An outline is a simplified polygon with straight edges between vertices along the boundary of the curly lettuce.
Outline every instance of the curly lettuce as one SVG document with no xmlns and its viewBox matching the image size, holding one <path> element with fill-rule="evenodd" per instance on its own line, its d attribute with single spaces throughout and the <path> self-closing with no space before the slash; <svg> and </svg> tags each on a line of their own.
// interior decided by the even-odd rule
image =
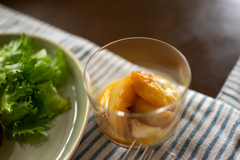
<svg viewBox="0 0 240 160">
<path fill-rule="evenodd" d="M 42 49 L 35 53 L 34 52 L 34 47 L 31 37 L 26 37 L 24 33 L 23 33 L 20 39 L 14 40 L 4 46 L 0 51 L 0 122 L 3 126 L 6 137 L 10 140 L 25 140 L 34 135 L 41 135 L 48 138 L 47 130 L 51 128 L 49 121 L 54 117 L 68 110 L 71 107 L 69 98 L 64 98 L 59 95 L 56 89 L 57 86 L 61 85 L 68 76 L 68 68 L 66 60 L 64 58 L 62 51 L 60 50 L 55 53 L 51 57 L 48 54 L 46 49 Z"/>
</svg>

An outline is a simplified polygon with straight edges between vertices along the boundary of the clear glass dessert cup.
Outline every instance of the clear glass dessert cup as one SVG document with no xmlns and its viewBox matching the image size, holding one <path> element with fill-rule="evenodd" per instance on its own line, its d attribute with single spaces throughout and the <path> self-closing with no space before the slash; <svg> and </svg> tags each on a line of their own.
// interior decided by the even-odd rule
<svg viewBox="0 0 240 160">
<path fill-rule="evenodd" d="M 182 53 L 172 46 L 162 41 L 150 38 L 140 37 L 132 37 L 118 40 L 110 43 L 97 50 L 89 59 L 85 67 L 83 75 L 84 86 L 99 127 L 106 136 L 115 143 L 124 147 L 129 147 L 135 139 L 137 141 L 136 148 L 141 142 L 144 147 L 150 147 L 161 144 L 167 140 L 174 132 L 179 123 L 184 106 L 187 91 L 190 85 L 191 79 L 191 73 L 189 65 Z M 99 100 L 103 92 L 110 94 L 111 90 L 106 91 L 106 88 L 118 80 L 132 74 L 132 71 L 144 71 L 152 75 L 159 85 L 166 88 L 170 86 L 172 92 L 177 98 L 172 102 L 166 105 L 153 110 L 139 113 L 133 112 L 126 112 L 112 109 L 108 106 L 109 99 L 106 98 L 103 104 Z"/>
</svg>

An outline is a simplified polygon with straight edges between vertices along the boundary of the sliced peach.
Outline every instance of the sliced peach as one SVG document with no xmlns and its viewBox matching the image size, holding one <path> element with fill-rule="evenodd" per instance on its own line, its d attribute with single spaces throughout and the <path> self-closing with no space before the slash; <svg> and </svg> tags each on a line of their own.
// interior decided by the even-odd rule
<svg viewBox="0 0 240 160">
<path fill-rule="evenodd" d="M 109 99 L 112 88 L 113 87 L 107 87 L 103 92 L 99 99 L 99 103 L 101 104 L 106 108 L 108 108 L 109 103 Z"/>
<path fill-rule="evenodd" d="M 131 133 L 131 129 L 130 124 L 131 126 L 130 118 L 123 116 L 118 115 L 114 113 L 110 113 L 109 116 L 109 123 L 111 127 L 113 134 L 117 137 L 121 139 L 127 140 L 128 139 L 129 139 Z M 129 113 L 129 110 L 125 109 L 124 111 L 125 113 Z"/>
<path fill-rule="evenodd" d="M 131 80 L 130 76 L 126 77 L 127 78 L 122 79 L 115 84 L 112 88 L 109 101 L 109 109 L 125 112 L 125 113 L 129 113 L 128 107 L 132 106 L 133 103 L 137 96 L 136 92 L 134 90 L 131 85 Z M 130 127 L 128 127 L 129 123 L 130 123 L 128 118 L 118 115 L 113 112 L 110 112 L 109 117 L 109 122 L 111 126 L 112 130 L 119 138 L 123 138 L 123 137 L 127 138 L 130 133 Z"/>
<path fill-rule="evenodd" d="M 155 105 L 160 107 L 165 106 L 170 103 L 176 100 L 176 98 L 172 95 L 167 92 L 156 82 L 154 80 L 152 75 L 147 73 L 143 71 L 133 71 L 131 74 L 131 82 L 134 89 L 138 95 L 147 101 Z"/>
<path fill-rule="evenodd" d="M 158 136 L 162 131 L 161 127 L 155 127 L 147 125 L 146 124 L 139 121 L 135 119 L 131 119 L 132 128 L 131 135 L 133 138 L 139 140 L 139 139 L 144 140 L 153 139 L 153 138 Z"/>
<path fill-rule="evenodd" d="M 160 113 L 147 116 L 139 118 L 138 119 L 144 123 L 151 126 L 158 126 L 162 128 L 165 128 L 169 126 L 174 118 L 174 115 L 176 115 L 172 112 L 167 110 Z M 161 108 L 152 104 L 140 97 L 138 97 L 134 102 L 132 107 L 129 108 L 130 112 L 135 113 L 145 113 L 156 110 L 156 109 Z"/>
<path fill-rule="evenodd" d="M 133 88 L 131 84 L 131 80 L 130 76 L 126 76 L 128 77 L 124 78 L 116 83 L 113 87 L 111 91 L 109 102 L 109 109 L 121 111 L 125 111 L 125 109 L 131 106 L 137 95 Z"/>
</svg>

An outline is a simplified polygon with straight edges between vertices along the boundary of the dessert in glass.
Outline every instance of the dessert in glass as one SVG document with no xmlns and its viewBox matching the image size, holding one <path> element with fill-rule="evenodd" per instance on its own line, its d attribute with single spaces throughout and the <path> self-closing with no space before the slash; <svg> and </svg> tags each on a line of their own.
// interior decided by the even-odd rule
<svg viewBox="0 0 240 160">
<path fill-rule="evenodd" d="M 136 147 L 141 143 L 146 147 L 158 145 L 166 141 L 174 132 L 180 120 L 187 91 L 191 81 L 191 73 L 189 65 L 182 53 L 172 46 L 162 41 L 150 38 L 140 37 L 134 37 L 132 38 L 127 38 L 115 41 L 104 46 L 95 52 L 90 58 L 85 66 L 83 78 L 84 80 L 84 86 L 99 127 L 106 136 L 115 143 L 124 147 L 129 147 L 135 139 L 137 140 Z"/>
</svg>

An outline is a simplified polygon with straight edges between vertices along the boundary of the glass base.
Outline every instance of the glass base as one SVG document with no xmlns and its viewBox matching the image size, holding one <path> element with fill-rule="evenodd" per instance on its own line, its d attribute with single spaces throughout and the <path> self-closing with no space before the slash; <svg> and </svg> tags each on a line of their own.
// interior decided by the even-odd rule
<svg viewBox="0 0 240 160">
<path fill-rule="evenodd" d="M 177 126 L 175 127 L 168 133 L 164 136 L 160 138 L 156 139 L 153 140 L 147 143 L 142 145 L 142 149 L 146 148 L 147 147 L 154 147 L 158 146 L 162 144 L 170 138 L 174 133 L 177 127 Z M 118 145 L 119 146 L 126 148 L 129 148 L 131 146 L 132 142 L 128 143 L 130 145 L 128 145 L 121 143 L 118 142 L 109 137 L 108 135 L 103 132 L 103 131 L 102 129 L 102 133 L 110 140 L 114 143 Z M 138 146 L 142 143 L 139 143 L 137 142 L 134 147 L 134 148 L 138 148 Z"/>
</svg>

